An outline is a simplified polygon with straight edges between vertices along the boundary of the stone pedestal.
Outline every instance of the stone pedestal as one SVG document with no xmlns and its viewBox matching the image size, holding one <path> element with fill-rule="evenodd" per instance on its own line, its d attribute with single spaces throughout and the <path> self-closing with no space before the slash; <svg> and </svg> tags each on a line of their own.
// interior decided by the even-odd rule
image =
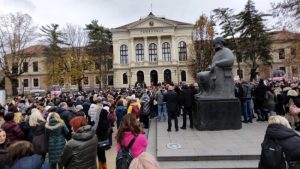
<svg viewBox="0 0 300 169">
<path fill-rule="evenodd" d="M 199 130 L 222 130 L 237 129 L 241 129 L 242 126 L 241 121 L 241 104 L 239 100 L 240 99 L 234 98 L 216 98 L 212 99 L 203 97 L 204 98 L 197 98 L 195 101 L 195 105 L 196 105 L 193 111 L 193 118 L 194 126 Z"/>
</svg>

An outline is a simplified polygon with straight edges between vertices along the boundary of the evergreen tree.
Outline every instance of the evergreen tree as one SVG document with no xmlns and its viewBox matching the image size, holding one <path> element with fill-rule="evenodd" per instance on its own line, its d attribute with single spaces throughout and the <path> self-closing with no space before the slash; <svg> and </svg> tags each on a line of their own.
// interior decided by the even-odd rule
<svg viewBox="0 0 300 169">
<path fill-rule="evenodd" d="M 47 48 L 45 49 L 44 53 L 47 58 L 47 70 L 48 70 L 46 79 L 46 83 L 48 86 L 56 84 L 59 84 L 62 77 L 64 71 L 67 66 L 67 63 L 63 56 L 63 50 L 60 46 L 65 44 L 64 40 L 63 39 L 63 33 L 58 29 L 60 25 L 56 24 L 52 24 L 50 25 L 42 26 L 41 29 L 42 33 L 43 31 L 43 36 L 47 39 L 45 39 L 48 44 Z"/>
<path fill-rule="evenodd" d="M 213 10 L 215 20 L 219 21 L 219 25 L 220 25 L 222 30 L 221 34 L 222 34 L 224 39 L 227 39 L 227 46 L 234 51 L 238 65 L 238 74 L 240 79 L 243 79 L 242 74 L 240 66 L 240 61 L 241 63 L 242 59 L 240 48 L 239 46 L 240 46 L 239 42 L 238 33 L 236 29 L 239 25 L 238 24 L 237 16 L 234 14 L 232 9 L 226 8 L 219 8 Z"/>
<path fill-rule="evenodd" d="M 86 29 L 88 32 L 89 42 L 88 40 L 87 52 L 89 55 L 94 57 L 94 63 L 95 61 L 97 71 L 98 71 L 100 83 L 99 84 L 99 89 L 103 88 L 101 82 L 105 82 L 107 81 L 107 77 L 108 71 L 111 67 L 112 59 L 112 34 L 110 30 L 100 25 L 99 25 L 97 20 L 93 20 L 90 24 L 86 25 Z"/>
<path fill-rule="evenodd" d="M 266 29 L 263 23 L 262 14 L 258 13 L 258 12 L 255 8 L 254 2 L 252 0 L 248 0 L 243 11 L 240 12 L 237 16 L 240 22 L 240 24 L 237 30 L 240 34 L 240 41 L 241 39 L 240 47 L 243 59 L 251 68 L 250 77 L 250 81 L 256 80 L 257 70 L 259 68 L 259 64 L 271 65 L 272 59 L 270 52 L 271 52 L 271 41 L 269 35 L 266 31 Z"/>
</svg>

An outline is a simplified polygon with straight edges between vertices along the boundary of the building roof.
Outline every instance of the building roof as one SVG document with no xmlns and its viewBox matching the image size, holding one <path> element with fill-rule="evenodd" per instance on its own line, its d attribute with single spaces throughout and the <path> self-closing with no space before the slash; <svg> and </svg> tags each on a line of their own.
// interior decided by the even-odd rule
<svg viewBox="0 0 300 169">
<path fill-rule="evenodd" d="M 168 19 L 167 19 L 164 17 L 160 17 L 156 16 L 151 12 L 150 12 L 147 17 L 139 19 L 140 20 L 135 21 L 125 25 L 120 26 L 114 29 L 128 29 L 129 26 L 134 25 L 138 23 L 144 22 L 146 20 L 150 18 L 155 18 L 159 20 L 168 22 L 173 24 L 174 25 L 192 25 L 194 24 L 179 21 Z"/>
<path fill-rule="evenodd" d="M 284 30 L 280 31 L 278 31 L 270 32 L 271 38 L 274 41 L 280 41 L 295 40 L 300 40 L 300 33 L 291 32 Z"/>
</svg>

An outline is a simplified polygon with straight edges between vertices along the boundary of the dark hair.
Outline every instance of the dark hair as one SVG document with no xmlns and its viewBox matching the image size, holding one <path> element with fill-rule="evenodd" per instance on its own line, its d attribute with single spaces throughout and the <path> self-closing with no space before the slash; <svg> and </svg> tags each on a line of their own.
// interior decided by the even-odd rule
<svg viewBox="0 0 300 169">
<path fill-rule="evenodd" d="M 32 144 L 30 142 L 26 141 L 19 141 L 9 146 L 8 150 L 7 161 L 9 166 L 12 166 L 15 162 L 15 161 L 24 157 L 33 155 L 34 153 L 34 148 Z"/>
<path fill-rule="evenodd" d="M 131 113 L 132 114 L 127 114 L 122 118 L 118 132 L 117 131 L 116 139 L 119 144 L 122 144 L 123 139 L 124 135 L 124 132 L 128 131 L 132 133 L 132 134 L 136 136 L 141 133 L 140 127 L 139 126 L 137 122 L 136 115 Z"/>
<path fill-rule="evenodd" d="M 8 113 L 4 116 L 4 120 L 7 121 L 12 121 L 14 118 L 14 113 L 10 112 Z"/>
<path fill-rule="evenodd" d="M 124 106 L 123 100 L 118 100 L 117 105 L 118 106 Z"/>
</svg>

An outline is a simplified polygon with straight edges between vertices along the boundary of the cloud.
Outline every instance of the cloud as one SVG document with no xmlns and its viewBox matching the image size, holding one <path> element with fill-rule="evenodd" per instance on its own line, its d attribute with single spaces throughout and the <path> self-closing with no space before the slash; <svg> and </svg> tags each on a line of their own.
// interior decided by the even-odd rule
<svg viewBox="0 0 300 169">
<path fill-rule="evenodd" d="M 5 6 L 12 8 L 14 8 L 16 10 L 25 11 L 23 10 L 28 11 L 34 11 L 36 10 L 36 6 L 29 0 L 4 0 L 2 4 Z"/>
</svg>

